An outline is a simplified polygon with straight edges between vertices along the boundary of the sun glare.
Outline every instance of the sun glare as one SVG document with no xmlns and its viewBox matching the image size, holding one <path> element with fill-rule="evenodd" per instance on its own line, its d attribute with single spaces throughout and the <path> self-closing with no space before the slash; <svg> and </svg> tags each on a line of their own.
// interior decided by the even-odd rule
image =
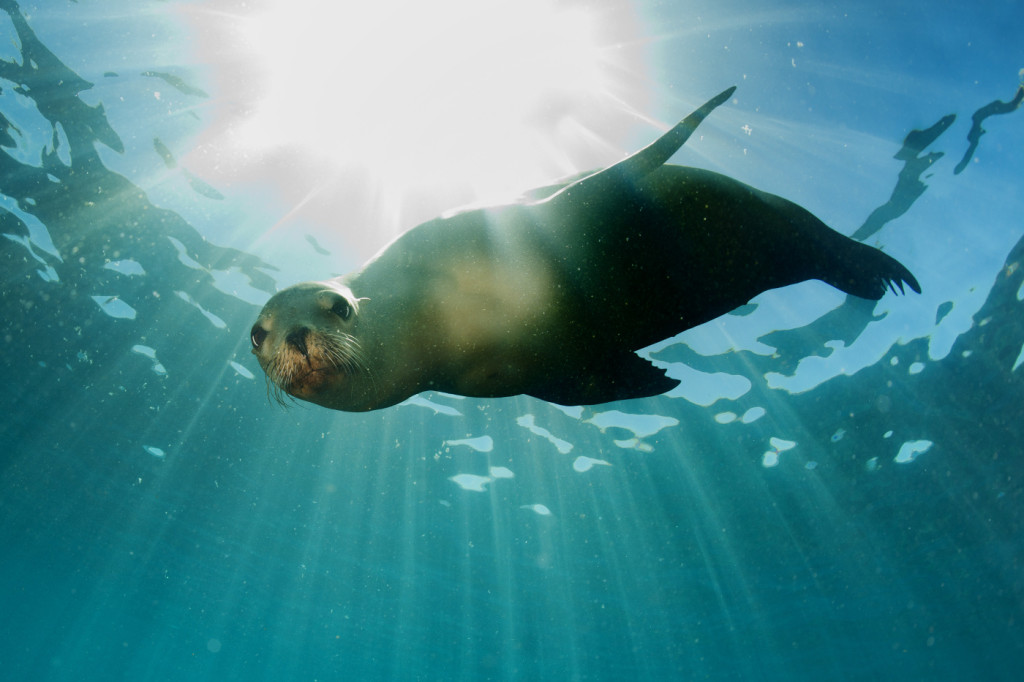
<svg viewBox="0 0 1024 682">
<path fill-rule="evenodd" d="M 599 36 L 615 35 L 615 27 L 598 26 L 601 16 L 580 6 L 545 0 L 450 0 L 329 3 L 322 0 L 289 0 L 242 19 L 240 26 L 249 54 L 244 56 L 260 79 L 260 98 L 232 133 L 237 143 L 251 153 L 284 148 L 325 159 L 338 166 L 365 169 L 377 181 L 397 187 L 451 182 L 471 185 L 482 196 L 573 170 L 558 153 L 558 139 L 574 132 L 573 111 L 583 107 L 621 107 L 608 84 L 615 48 L 600 43 Z"/>
</svg>

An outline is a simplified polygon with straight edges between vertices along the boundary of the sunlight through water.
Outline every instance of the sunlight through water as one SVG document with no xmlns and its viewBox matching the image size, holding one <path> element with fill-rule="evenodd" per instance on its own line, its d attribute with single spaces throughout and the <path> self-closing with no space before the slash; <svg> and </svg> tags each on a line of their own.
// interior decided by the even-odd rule
<svg viewBox="0 0 1024 682">
<path fill-rule="evenodd" d="M 615 70 L 624 68 L 622 45 L 631 41 L 632 24 L 605 6 L 600 10 L 546 0 L 525 0 L 351 3 L 333 4 L 311 0 L 266 3 L 231 17 L 215 16 L 203 4 L 190 10 L 205 21 L 222 22 L 235 55 L 219 54 L 226 67 L 242 61 L 259 84 L 234 83 L 239 102 L 221 104 L 221 123 L 233 148 L 226 152 L 258 158 L 284 150 L 333 168 L 358 168 L 396 194 L 411 186 L 468 184 L 479 197 L 520 190 L 578 169 L 565 155 L 566 139 L 580 145 L 600 132 L 594 122 L 632 108 L 616 83 Z M 589 121 L 580 121 L 578 111 L 587 110 Z"/>
<path fill-rule="evenodd" d="M 1020 581 L 1024 370 L 1023 102 L 1013 3 L 929 5 L 910 12 L 896 3 L 700 3 L 657 0 L 465 0 L 350 2 L 283 0 L 39 2 L 0 2 L 0 303 L 5 320 L 0 465 L 0 660 L 10 680 L 495 680 L 1017 680 L 1024 656 Z M 252 348 L 251 331 L 263 304 L 285 285 L 352 272 L 396 236 L 463 203 L 490 204 L 570 173 L 611 166 L 732 84 L 739 87 L 669 162 L 716 172 L 800 204 L 834 229 L 896 257 L 918 277 L 924 293 L 862 301 L 816 281 L 769 291 L 719 318 L 637 351 L 681 385 L 660 396 L 593 405 L 559 405 L 526 396 L 481 399 L 429 390 L 381 411 L 347 413 L 296 401 L 278 406 Z M 658 281 L 626 298 L 622 278 L 573 276 L 562 258 L 563 285 L 601 302 L 593 337 L 622 335 L 675 296 Z M 713 295 L 765 258 L 732 261 L 713 248 L 694 257 L 716 266 L 693 287 L 693 297 Z M 669 262 L 674 250 L 657 243 L 627 251 L 637 269 Z M 550 283 L 514 277 L 505 313 Z M 582 367 L 588 339 L 578 335 L 557 350 L 566 368 Z M 726 228 L 735 203 L 704 205 L 707 230 Z M 795 265 L 782 252 L 769 261 L 779 276 Z M 453 303 L 466 331 L 482 321 Z M 610 252 L 599 217 L 588 232 Z M 367 297 L 403 292 L 398 279 Z M 429 354 L 427 335 L 408 346 Z"/>
</svg>

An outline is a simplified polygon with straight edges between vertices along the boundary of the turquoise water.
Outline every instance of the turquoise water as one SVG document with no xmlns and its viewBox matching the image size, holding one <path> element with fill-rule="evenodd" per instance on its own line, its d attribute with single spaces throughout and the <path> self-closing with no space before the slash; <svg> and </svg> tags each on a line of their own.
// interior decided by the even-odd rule
<svg viewBox="0 0 1024 682">
<path fill-rule="evenodd" d="M 621 680 L 1016 680 L 1024 653 L 1021 555 L 1024 326 L 1022 114 L 1010 104 L 1021 83 L 1020 3 L 994 2 L 938 10 L 934 3 L 579 3 L 603 38 L 607 93 L 599 97 L 551 82 L 524 118 L 542 132 L 503 147 L 509 128 L 472 128 L 465 108 L 488 117 L 482 83 L 467 83 L 468 101 L 424 68 L 402 114 L 427 127 L 404 139 L 388 118 L 406 90 L 355 89 L 336 65 L 290 94 L 297 110 L 332 111 L 338 126 L 278 122 L 284 152 L 233 143 L 254 92 L 277 92 L 255 53 L 279 64 L 288 54 L 281 19 L 254 49 L 228 38 L 265 4 L 144 2 L 0 4 L 0 235 L 5 390 L 0 395 L 0 671 L 11 680 Z M 800 203 L 837 229 L 886 250 L 914 271 L 925 293 L 866 303 L 811 282 L 764 295 L 745 308 L 644 352 L 684 384 L 666 396 L 585 408 L 564 408 L 527 398 L 479 400 L 430 393 L 384 411 L 353 415 L 271 401 L 249 347 L 248 330 L 269 294 L 302 278 L 334 276 L 354 267 L 404 228 L 524 178 L 515 191 L 620 158 L 732 83 L 740 88 L 673 161 L 717 170 Z M 400 3 L 385 3 L 393 11 L 362 31 L 326 14 L 344 38 L 402 33 L 423 61 L 476 23 L 440 2 L 434 10 L 453 34 L 432 33 Z M 523 103 L 533 90 L 513 77 L 539 49 L 502 42 L 516 66 L 489 85 Z M 294 132 L 312 126 L 322 152 L 304 150 Z M 419 152 L 415 140 L 435 128 L 438 136 Z M 399 60 L 386 81 L 417 65 Z"/>
</svg>

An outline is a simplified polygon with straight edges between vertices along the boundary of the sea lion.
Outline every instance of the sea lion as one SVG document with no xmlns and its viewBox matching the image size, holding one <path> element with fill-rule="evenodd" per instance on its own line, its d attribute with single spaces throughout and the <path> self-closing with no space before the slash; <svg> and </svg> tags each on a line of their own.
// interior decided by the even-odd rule
<svg viewBox="0 0 1024 682">
<path fill-rule="evenodd" d="M 388 407 L 426 389 L 477 397 L 528 395 L 561 404 L 593 404 L 660 394 L 678 385 L 634 351 L 729 312 L 766 290 L 817 278 L 849 294 L 874 300 L 906 284 L 919 293 L 917 280 L 903 265 L 880 251 L 840 235 L 798 205 L 711 171 L 665 164 L 702 120 L 735 91 L 732 87 L 712 99 L 648 147 L 603 170 L 534 191 L 518 203 L 460 212 L 421 224 L 396 239 L 356 272 L 328 281 L 302 283 L 280 291 L 267 302 L 251 331 L 252 348 L 280 400 L 284 394 L 337 410 L 362 411 Z"/>
</svg>

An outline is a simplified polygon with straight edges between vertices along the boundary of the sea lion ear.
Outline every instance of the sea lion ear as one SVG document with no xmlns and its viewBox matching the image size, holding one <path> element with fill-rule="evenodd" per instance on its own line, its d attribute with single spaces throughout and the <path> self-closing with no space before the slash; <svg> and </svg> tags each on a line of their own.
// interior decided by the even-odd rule
<svg viewBox="0 0 1024 682">
<path fill-rule="evenodd" d="M 354 315 L 358 315 L 360 311 L 360 306 L 361 302 L 365 301 L 369 301 L 370 299 L 366 297 L 356 297 L 353 295 L 346 297 L 349 301 Z"/>
</svg>

